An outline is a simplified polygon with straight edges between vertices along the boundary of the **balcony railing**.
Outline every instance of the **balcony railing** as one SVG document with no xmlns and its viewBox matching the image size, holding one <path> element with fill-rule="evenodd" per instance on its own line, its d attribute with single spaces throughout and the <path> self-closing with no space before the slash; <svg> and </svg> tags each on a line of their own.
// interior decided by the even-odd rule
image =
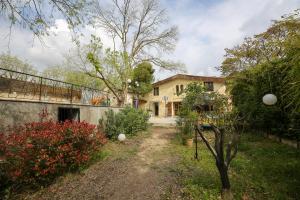
<svg viewBox="0 0 300 200">
<path fill-rule="evenodd" d="M 110 101 L 109 95 L 107 92 L 84 86 L 65 82 L 44 77 L 30 74 L 7 69 L 0 68 L 0 99 L 13 100 L 24 100 L 28 101 L 49 102 L 57 103 L 80 104 L 95 105 L 110 106 Z"/>
</svg>

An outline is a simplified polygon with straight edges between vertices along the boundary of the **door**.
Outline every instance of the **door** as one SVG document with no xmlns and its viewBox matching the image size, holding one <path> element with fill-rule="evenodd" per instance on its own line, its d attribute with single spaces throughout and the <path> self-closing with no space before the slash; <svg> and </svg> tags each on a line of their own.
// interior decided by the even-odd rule
<svg viewBox="0 0 300 200">
<path fill-rule="evenodd" d="M 172 116 L 172 103 L 170 102 L 169 103 L 168 102 L 166 106 L 167 108 L 167 116 Z"/>
<path fill-rule="evenodd" d="M 157 102 L 154 103 L 155 116 L 159 116 L 159 103 Z"/>
<path fill-rule="evenodd" d="M 174 114 L 176 117 L 179 113 L 180 108 L 181 106 L 181 102 L 174 102 Z"/>
</svg>

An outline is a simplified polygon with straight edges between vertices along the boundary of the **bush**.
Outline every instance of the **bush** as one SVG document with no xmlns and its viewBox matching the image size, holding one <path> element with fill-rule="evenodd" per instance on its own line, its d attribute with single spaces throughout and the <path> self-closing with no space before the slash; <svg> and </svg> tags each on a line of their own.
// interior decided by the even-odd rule
<svg viewBox="0 0 300 200">
<path fill-rule="evenodd" d="M 8 186 L 13 185 L 17 188 L 22 185 L 29 185 L 34 186 L 48 183 L 56 177 L 66 172 L 73 171 L 77 169 L 89 160 L 91 155 L 97 150 L 97 148 L 106 142 L 105 136 L 97 131 L 96 130 L 94 125 L 91 125 L 85 122 L 75 122 L 67 121 L 62 123 L 51 121 L 30 123 L 7 132 L 6 134 L 2 133 L 0 135 L 0 156 L 3 160 L 2 164 L 0 163 L 2 171 L 0 175 L 1 181 L 1 190 Z"/>
<path fill-rule="evenodd" d="M 117 121 L 117 116 L 113 110 L 111 109 L 109 109 L 109 110 L 105 112 L 105 118 L 100 119 L 99 124 L 101 128 L 104 132 L 107 138 L 112 139 L 116 139 L 119 133 L 121 132 L 120 125 Z"/>
<path fill-rule="evenodd" d="M 135 135 L 140 131 L 146 130 L 148 126 L 149 114 L 146 112 L 140 109 L 136 109 L 131 107 L 125 107 L 117 113 L 115 113 L 111 110 L 107 111 L 105 119 L 102 119 L 101 121 L 103 125 L 106 136 L 111 139 L 116 139 L 119 134 L 123 133 L 130 136 Z"/>
</svg>

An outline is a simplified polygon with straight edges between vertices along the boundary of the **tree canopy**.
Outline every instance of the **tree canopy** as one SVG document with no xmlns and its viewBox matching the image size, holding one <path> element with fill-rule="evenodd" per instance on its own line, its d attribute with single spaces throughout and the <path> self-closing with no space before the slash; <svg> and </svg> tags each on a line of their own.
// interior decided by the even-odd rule
<svg viewBox="0 0 300 200">
<path fill-rule="evenodd" d="M 152 84 L 154 80 L 154 70 L 152 67 L 151 63 L 147 62 L 142 62 L 144 63 L 141 63 L 134 68 L 133 71 L 132 79 L 129 84 L 130 90 L 131 91 L 137 95 L 142 95 L 142 96 L 146 94 L 152 90 Z"/>
<path fill-rule="evenodd" d="M 220 67 L 221 72 L 225 75 L 228 75 L 227 80 L 227 87 L 232 96 L 232 100 L 233 104 L 240 114 L 246 118 L 249 126 L 253 129 L 264 130 L 282 136 L 300 138 L 299 124 L 300 102 L 300 16 L 299 11 L 295 11 L 295 13 L 285 16 L 280 20 L 276 20 L 266 31 L 251 38 L 247 38 L 242 44 L 237 46 L 232 49 L 227 49 L 224 61 Z M 266 93 L 271 93 L 277 96 L 278 102 L 273 106 L 263 105 L 262 98 Z"/>
</svg>

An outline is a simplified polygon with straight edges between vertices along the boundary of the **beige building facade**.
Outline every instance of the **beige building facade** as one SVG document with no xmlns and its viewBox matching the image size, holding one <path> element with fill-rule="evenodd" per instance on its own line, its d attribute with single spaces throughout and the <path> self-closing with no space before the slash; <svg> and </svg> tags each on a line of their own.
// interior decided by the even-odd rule
<svg viewBox="0 0 300 200">
<path fill-rule="evenodd" d="M 153 84 L 153 90 L 147 94 L 139 100 L 139 107 L 146 110 L 150 111 L 152 114 L 152 116 L 159 117 L 172 117 L 177 116 L 183 99 L 185 95 L 183 91 L 189 83 L 196 82 L 202 83 L 204 85 L 208 88 L 208 90 L 217 92 L 225 95 L 226 88 L 225 87 L 225 82 L 224 78 L 218 77 L 194 76 L 192 75 L 178 74 L 157 82 Z"/>
</svg>

